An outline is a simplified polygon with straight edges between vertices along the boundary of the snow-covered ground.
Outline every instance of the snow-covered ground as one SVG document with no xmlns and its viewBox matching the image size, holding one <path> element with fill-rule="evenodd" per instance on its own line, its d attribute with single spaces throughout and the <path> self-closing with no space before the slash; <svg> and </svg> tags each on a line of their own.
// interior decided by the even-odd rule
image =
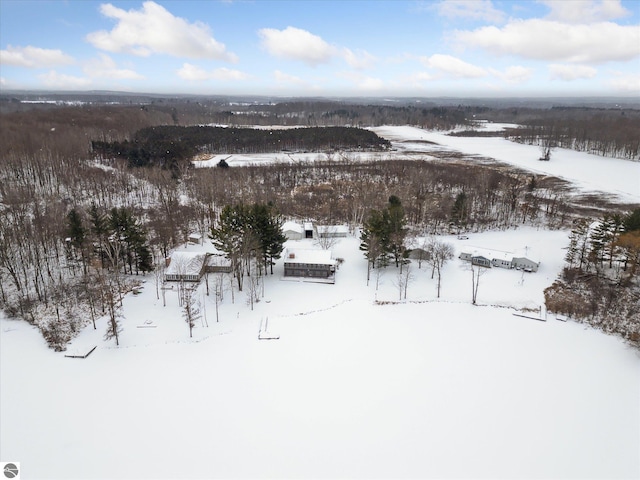
<svg viewBox="0 0 640 480">
<path fill-rule="evenodd" d="M 427 154 L 436 150 L 452 150 L 469 155 L 486 157 L 536 173 L 551 175 L 567 180 L 581 193 L 593 193 L 603 195 L 612 195 L 623 202 L 634 203 L 640 202 L 640 162 L 612 158 L 566 149 L 554 149 L 549 162 L 538 161 L 541 153 L 539 147 L 512 142 L 501 137 L 452 137 L 443 132 L 430 131 L 408 126 L 385 126 L 371 129 L 378 135 L 389 140 L 401 151 L 423 152 Z M 516 126 L 507 124 L 488 124 L 484 127 L 488 130 L 495 130 L 499 127 Z M 436 145 L 424 142 L 434 142 Z"/>
<path fill-rule="evenodd" d="M 433 159 L 435 152 L 457 152 L 465 155 L 492 159 L 504 163 L 538 174 L 552 175 L 569 181 L 579 194 L 593 194 L 607 196 L 626 203 L 640 203 L 640 162 L 606 157 L 565 149 L 554 149 L 550 162 L 543 162 L 538 160 L 541 154 L 539 147 L 520 144 L 498 137 L 458 137 L 448 136 L 446 132 L 431 131 L 409 126 L 383 126 L 370 129 L 380 136 L 392 142 L 394 152 L 378 152 L 350 153 L 346 154 L 350 159 L 364 161 L 386 159 L 411 158 Z M 341 161 L 341 156 L 336 154 L 330 155 L 315 153 L 281 153 L 270 154 L 232 155 L 214 155 L 211 159 L 195 162 L 196 167 L 201 168 L 215 166 L 223 157 L 230 166 L 257 165 L 276 162 L 293 163 L 332 159 Z M 517 127 L 513 124 L 487 123 L 477 129 L 491 131 L 499 131 L 507 127 Z"/>
<path fill-rule="evenodd" d="M 97 332 L 89 325 L 68 349 L 80 353 L 97 344 L 97 348 L 87 359 L 72 359 L 48 349 L 37 331 L 23 322 L 1 319 L 0 329 L 0 456 L 3 461 L 20 461 L 23 478 L 424 478 L 639 478 L 640 474 L 640 355 L 618 339 L 576 323 L 558 321 L 549 313 L 546 322 L 512 315 L 527 306 L 530 316 L 541 316 L 542 290 L 552 282 L 561 267 L 567 233 L 528 229 L 474 234 L 466 240 L 443 236 L 459 252 L 475 248 L 526 252 L 542 261 L 538 273 L 492 268 L 479 279 L 478 306 L 471 305 L 471 276 L 467 264 L 455 258 L 444 267 L 441 299 L 436 299 L 436 284 L 427 266 L 413 263 L 406 301 L 399 301 L 397 270 L 392 267 L 366 285 L 366 264 L 355 237 L 344 239 L 334 247 L 334 256 L 344 259 L 333 285 L 282 280 L 282 261 L 265 281 L 264 295 L 251 311 L 244 294 L 225 292 L 216 323 L 214 297 L 202 294 L 208 326 L 198 322 L 191 340 L 174 291 L 166 291 L 166 308 L 157 297 L 153 277 L 146 277 L 139 294 L 126 297 L 120 347 L 101 338 L 107 326 L 100 320 Z M 268 317 L 268 331 L 279 340 L 258 340 L 258 332 Z M 313 247 L 311 240 L 288 243 L 288 247 Z M 204 248 L 190 244 L 185 250 Z"/>
</svg>

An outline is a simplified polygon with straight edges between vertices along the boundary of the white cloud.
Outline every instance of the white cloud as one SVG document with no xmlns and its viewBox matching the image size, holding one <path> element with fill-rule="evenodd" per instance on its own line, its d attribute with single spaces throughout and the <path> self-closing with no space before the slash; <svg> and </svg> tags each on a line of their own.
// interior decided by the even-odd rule
<svg viewBox="0 0 640 480">
<path fill-rule="evenodd" d="M 502 28 L 491 26 L 484 27 L 471 31 L 455 31 L 454 38 L 462 45 L 471 48 L 484 48 L 496 54 L 509 54 L 531 59 L 577 63 L 601 63 L 611 61 L 626 61 L 640 56 L 640 29 L 636 26 L 623 26 L 608 22 L 586 25 L 575 25 L 539 19 L 513 21 Z"/>
<path fill-rule="evenodd" d="M 383 89 L 385 85 L 381 79 L 368 76 L 355 72 L 343 72 L 336 75 L 339 77 L 344 78 L 353 83 L 353 86 L 357 89 L 361 91 L 369 91 L 367 92 L 379 91 Z"/>
<path fill-rule="evenodd" d="M 583 24 L 588 23 L 595 23 L 623 17 L 631 13 L 621 5 L 620 0 L 559 0 L 541 0 L 541 2 L 550 8 L 549 19 L 562 22 Z"/>
<path fill-rule="evenodd" d="M 490 72 L 495 76 L 510 84 L 518 84 L 523 83 L 527 81 L 532 77 L 533 69 L 521 66 L 511 66 L 502 71 L 494 69 L 489 69 Z"/>
<path fill-rule="evenodd" d="M 422 82 L 434 80 L 435 78 L 434 76 L 426 72 L 418 72 L 407 77 L 407 81 L 411 83 L 420 83 Z"/>
<path fill-rule="evenodd" d="M 551 79 L 556 80 L 571 81 L 579 79 L 586 79 L 595 77 L 597 73 L 596 69 L 590 66 L 578 65 L 556 64 L 552 64 L 548 66 L 551 78 Z"/>
<path fill-rule="evenodd" d="M 173 15 L 163 7 L 152 1 L 147 1 L 142 4 L 142 9 L 125 11 L 110 4 L 102 4 L 100 10 L 103 15 L 116 20 L 116 26 L 109 32 L 102 30 L 88 34 L 86 38 L 95 47 L 106 51 L 127 53 L 139 56 L 148 56 L 152 54 L 166 54 L 178 57 L 216 59 L 235 62 L 237 58 L 234 54 L 227 52 L 225 45 L 215 40 L 212 36 L 210 28 L 205 24 L 200 22 L 190 23 L 184 19 Z"/>
<path fill-rule="evenodd" d="M 423 63 L 429 67 L 437 70 L 449 76 L 457 78 L 478 78 L 487 76 L 488 72 L 483 68 L 471 64 L 449 55 L 435 54 L 433 55 L 422 59 Z"/>
<path fill-rule="evenodd" d="M 615 73 L 615 77 L 609 82 L 612 87 L 619 91 L 624 92 L 630 92 L 640 96 L 640 74 L 631 74 Z"/>
<path fill-rule="evenodd" d="M 91 77 L 116 79 L 125 80 L 137 80 L 142 79 L 145 77 L 132 70 L 126 69 L 119 69 L 113 59 L 107 55 L 100 53 L 99 58 L 93 59 L 87 62 L 83 69 L 84 73 Z"/>
<path fill-rule="evenodd" d="M 496 9 L 490 0 L 443 0 L 432 6 L 437 10 L 440 16 L 451 18 L 463 18 L 475 20 L 479 20 L 494 23 L 502 23 L 505 18 L 505 14 L 501 11 Z"/>
<path fill-rule="evenodd" d="M 184 63 L 182 67 L 177 71 L 177 75 L 184 80 L 194 81 L 217 80 L 244 80 L 250 77 L 241 71 L 225 68 L 224 67 L 208 71 L 207 71 L 202 68 L 192 64 Z"/>
<path fill-rule="evenodd" d="M 259 30 L 258 33 L 262 40 L 262 46 L 271 55 L 282 58 L 301 61 L 310 65 L 315 66 L 322 63 L 327 63 L 336 52 L 336 49 L 323 40 L 322 38 L 307 31 L 290 26 L 285 29 L 281 30 L 266 28 Z"/>
<path fill-rule="evenodd" d="M 78 88 L 84 88 L 90 86 L 92 83 L 90 79 L 86 78 L 57 73 L 56 71 L 52 70 L 47 73 L 39 75 L 37 76 L 45 86 L 62 90 L 70 90 Z"/>
<path fill-rule="evenodd" d="M 282 84 L 291 84 L 299 86 L 305 86 L 308 84 L 304 80 L 299 77 L 293 75 L 287 74 L 277 69 L 274 73 L 274 77 L 277 83 Z"/>
<path fill-rule="evenodd" d="M 369 68 L 374 64 L 377 59 L 372 55 L 366 51 L 362 50 L 358 50 L 355 54 L 351 49 L 345 48 L 343 50 L 343 57 L 350 66 L 355 69 L 365 69 Z"/>
<path fill-rule="evenodd" d="M 15 47 L 8 45 L 6 50 L 0 50 L 0 64 L 7 65 L 31 68 L 46 68 L 74 63 L 74 59 L 70 56 L 57 49 L 44 49 L 32 46 L 20 47 Z"/>
</svg>

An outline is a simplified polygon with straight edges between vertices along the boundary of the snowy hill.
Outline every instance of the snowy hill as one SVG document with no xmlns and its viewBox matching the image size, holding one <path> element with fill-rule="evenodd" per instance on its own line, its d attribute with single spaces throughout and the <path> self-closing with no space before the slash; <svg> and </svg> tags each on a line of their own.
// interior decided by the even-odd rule
<svg viewBox="0 0 640 480">
<path fill-rule="evenodd" d="M 334 258 L 344 258 L 333 285 L 282 280 L 282 259 L 275 267 L 275 275 L 266 277 L 260 301 L 251 309 L 244 291 L 231 293 L 227 282 L 217 321 L 214 294 L 206 296 L 204 281 L 198 293 L 207 317 L 198 322 L 191 339 L 174 289 L 157 298 L 153 277 L 148 275 L 138 294 L 126 296 L 120 347 L 102 338 L 107 326 L 102 319 L 97 331 L 88 326 L 68 349 L 82 353 L 98 346 L 86 359 L 68 358 L 47 348 L 38 331 L 23 322 L 1 319 L 0 445 L 2 461 L 20 461 L 24 478 L 346 478 L 638 478 L 640 474 L 640 355 L 619 340 L 573 322 L 562 322 L 544 313 L 542 290 L 554 281 L 562 265 L 567 232 L 529 229 L 471 234 L 467 240 L 441 236 L 453 245 L 457 256 L 443 268 L 441 298 L 436 299 L 436 284 L 428 267 L 413 262 L 405 301 L 395 266 L 366 282 L 366 264 L 355 237 L 341 239 L 334 249 Z M 471 305 L 471 272 L 457 254 L 471 247 L 512 252 L 524 249 L 541 262 L 538 273 L 491 268 L 481 277 L 477 306 Z M 258 340 L 258 333 L 268 317 L 268 330 L 279 340 Z M 291 247 L 314 247 L 311 240 L 288 242 Z M 185 247 L 188 252 L 207 248 L 206 244 Z M 545 321 L 512 315 L 519 312 Z"/>
</svg>

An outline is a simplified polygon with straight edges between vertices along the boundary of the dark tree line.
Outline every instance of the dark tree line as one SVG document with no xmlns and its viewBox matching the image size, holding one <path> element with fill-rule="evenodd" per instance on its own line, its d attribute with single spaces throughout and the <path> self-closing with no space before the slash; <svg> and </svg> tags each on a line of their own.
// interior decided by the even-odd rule
<svg viewBox="0 0 640 480">
<path fill-rule="evenodd" d="M 506 137 L 518 142 L 564 148 L 605 156 L 636 160 L 640 158 L 640 116 L 637 111 L 562 109 L 552 114 L 543 116 L 523 122 L 519 128 L 507 130 Z"/>
<path fill-rule="evenodd" d="M 373 132 L 358 128 L 334 127 L 322 127 L 266 130 L 251 128 L 233 128 L 198 126 L 190 127 L 168 126 L 158 126 L 140 129 L 131 140 L 108 142 L 97 140 L 92 141 L 92 151 L 103 158 L 118 158 L 126 160 L 131 168 L 153 165 L 171 169 L 176 169 L 180 163 L 189 162 L 197 153 L 263 153 L 289 151 L 382 150 L 389 148 L 390 142 L 379 137 Z"/>
</svg>

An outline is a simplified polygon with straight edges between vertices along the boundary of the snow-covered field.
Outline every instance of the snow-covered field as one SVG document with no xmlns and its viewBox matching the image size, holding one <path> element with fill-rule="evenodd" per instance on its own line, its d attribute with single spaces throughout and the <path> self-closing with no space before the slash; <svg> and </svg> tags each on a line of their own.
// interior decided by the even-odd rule
<svg viewBox="0 0 640 480">
<path fill-rule="evenodd" d="M 191 340 L 174 292 L 166 291 L 166 308 L 156 297 L 154 280 L 148 276 L 139 294 L 125 297 L 121 347 L 101 339 L 107 325 L 101 321 L 96 332 L 89 326 L 68 349 L 80 353 L 97 344 L 97 348 L 87 359 L 72 359 L 48 349 L 37 331 L 23 322 L 1 319 L 0 455 L 3 461 L 20 461 L 23 478 L 376 478 L 638 478 L 640 474 L 640 355 L 618 339 L 575 323 L 558 321 L 549 313 L 546 322 L 512 315 L 520 308 L 540 308 L 543 288 L 552 282 L 562 264 L 567 233 L 525 229 L 469 235 L 469 240 L 445 237 L 460 252 L 479 247 L 512 252 L 524 249 L 542 262 L 537 274 L 494 268 L 481 277 L 477 306 L 471 305 L 471 277 L 466 264 L 456 258 L 444 267 L 441 299 L 436 299 L 436 285 L 427 266 L 414 264 L 406 301 L 400 301 L 395 266 L 366 285 L 366 263 L 354 237 L 341 240 L 333 254 L 344 259 L 333 285 L 282 280 L 281 261 L 265 282 L 263 299 L 251 310 L 242 294 L 226 292 L 216 324 L 214 297 L 203 295 L 208 326 L 199 321 Z M 279 340 L 257 340 L 259 328 L 268 317 L 268 330 Z M 311 239 L 291 243 L 312 248 Z"/>
<path fill-rule="evenodd" d="M 456 253 L 478 249 L 523 253 L 542 262 L 537 273 L 491 268 L 480 279 L 477 306 L 471 305 L 471 274 L 466 263 L 454 258 L 443 269 L 441 298 L 436 299 L 436 284 L 427 265 L 412 264 L 406 300 L 401 300 L 395 266 L 366 282 L 366 263 L 355 236 L 339 241 L 333 255 L 344 259 L 333 285 L 282 280 L 282 261 L 266 279 L 262 298 L 251 311 L 244 293 L 226 291 L 216 323 L 214 297 L 201 294 L 207 323 L 198 322 L 191 339 L 174 291 L 166 291 L 166 307 L 157 296 L 153 276 L 146 277 L 138 294 L 126 296 L 120 348 L 102 338 L 107 326 L 102 318 L 96 331 L 89 325 L 74 341 L 66 353 L 85 353 L 95 345 L 97 349 L 85 359 L 68 358 L 47 348 L 38 331 L 23 322 L 0 318 L 0 460 L 21 462 L 22 478 L 410 478 L 640 478 L 640 354 L 616 338 L 573 322 L 559 321 L 543 310 L 543 290 L 553 282 L 562 267 L 568 232 L 524 228 L 514 231 L 487 232 L 462 240 L 452 236 L 439 238 L 454 245 Z M 630 202 L 640 202 L 640 164 L 558 150 L 549 162 L 537 162 L 538 149 L 495 138 L 458 138 L 408 127 L 381 127 L 375 131 L 393 141 L 397 154 L 440 148 L 487 156 L 534 171 L 542 171 L 571 180 L 579 191 L 604 191 Z M 268 317 L 268 330 L 277 340 L 258 340 L 258 332 Z M 232 156 L 229 164 L 257 163 L 254 157 Z M 313 247 L 310 239 L 289 245 Z M 516 316 L 516 312 L 547 321 Z M 419 140 L 442 143 L 434 147 Z M 206 248 L 190 244 L 186 250 Z"/>
<path fill-rule="evenodd" d="M 581 193 L 595 193 L 601 195 L 613 196 L 622 202 L 636 203 L 640 202 L 640 162 L 599 156 L 567 149 L 554 149 L 549 162 L 539 161 L 540 147 L 516 143 L 500 137 L 451 137 L 441 132 L 429 131 L 414 127 L 402 126 L 385 126 L 372 129 L 376 134 L 397 144 L 400 150 L 429 153 L 439 149 L 454 150 L 464 154 L 486 157 L 536 173 L 551 175 L 567 180 Z M 498 124 L 486 124 L 485 129 L 496 130 L 502 127 L 516 125 Z M 438 145 L 427 144 L 423 142 L 433 142 Z"/>
<path fill-rule="evenodd" d="M 392 142 L 394 151 L 381 153 L 371 152 L 346 154 L 350 159 L 366 161 L 371 160 L 407 158 L 433 158 L 434 152 L 453 151 L 464 155 L 488 158 L 538 174 L 552 175 L 569 181 L 579 194 L 595 194 L 610 197 L 614 200 L 629 203 L 640 203 L 640 162 L 606 157 L 565 149 L 554 149 L 550 162 L 542 162 L 538 160 L 541 153 L 539 147 L 515 143 L 500 137 L 453 137 L 444 132 L 431 131 L 409 126 L 384 126 L 370 129 L 378 135 Z M 273 154 L 229 155 L 214 155 L 211 159 L 195 162 L 196 167 L 202 168 L 215 166 L 223 157 L 230 166 L 257 165 L 278 162 L 289 162 L 293 163 L 332 159 L 341 161 L 341 156 L 336 154 L 331 156 L 315 153 L 277 153 Z M 486 123 L 478 130 L 499 131 L 506 127 L 516 127 L 511 124 Z"/>
</svg>

